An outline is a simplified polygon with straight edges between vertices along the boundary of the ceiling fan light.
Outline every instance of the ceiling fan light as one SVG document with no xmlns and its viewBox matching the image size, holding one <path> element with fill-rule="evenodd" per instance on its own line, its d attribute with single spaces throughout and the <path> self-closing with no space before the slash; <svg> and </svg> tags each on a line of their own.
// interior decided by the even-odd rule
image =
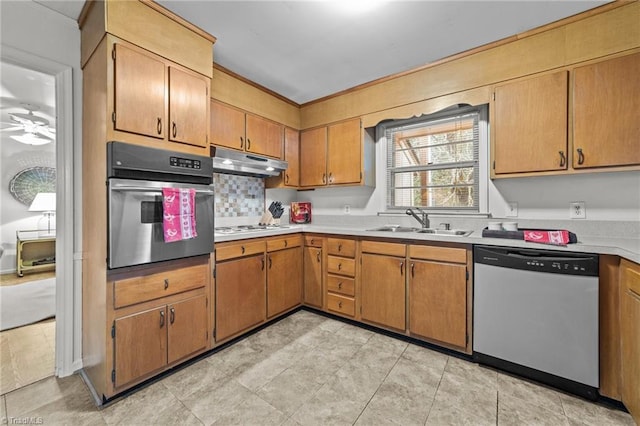
<svg viewBox="0 0 640 426">
<path fill-rule="evenodd" d="M 12 135 L 9 137 L 21 143 L 31 145 L 44 145 L 53 142 L 49 139 L 42 138 L 30 133 L 22 135 Z"/>
</svg>

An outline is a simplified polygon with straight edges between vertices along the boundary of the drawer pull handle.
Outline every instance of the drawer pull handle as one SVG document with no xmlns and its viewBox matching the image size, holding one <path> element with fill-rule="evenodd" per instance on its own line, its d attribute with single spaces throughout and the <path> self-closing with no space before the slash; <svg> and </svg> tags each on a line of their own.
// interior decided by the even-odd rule
<svg viewBox="0 0 640 426">
<path fill-rule="evenodd" d="M 411 265 L 411 276 L 414 277 L 415 273 L 415 265 L 413 262 Z"/>
<path fill-rule="evenodd" d="M 157 132 L 159 135 L 162 134 L 162 120 L 159 116 L 157 119 Z"/>
<path fill-rule="evenodd" d="M 287 173 L 285 173 L 285 183 L 288 184 L 289 182 L 289 174 Z"/>
<path fill-rule="evenodd" d="M 269 269 L 273 268 L 272 267 L 272 259 L 270 255 L 269 257 Z"/>
<path fill-rule="evenodd" d="M 321 259 L 321 251 L 318 251 L 317 256 L 317 262 L 320 263 Z"/>
<path fill-rule="evenodd" d="M 338 265 L 338 270 L 341 270 L 341 266 L 342 266 L 340 262 Z"/>
<path fill-rule="evenodd" d="M 584 164 L 585 157 L 581 148 L 579 148 L 577 149 L 578 155 L 578 164 L 580 165 Z"/>
<path fill-rule="evenodd" d="M 329 175 L 329 183 L 332 183 L 333 181 L 332 172 L 330 172 Z"/>
<path fill-rule="evenodd" d="M 284 247 L 287 247 L 288 246 L 288 242 L 286 239 L 284 242 Z"/>
<path fill-rule="evenodd" d="M 566 159 L 565 155 L 563 151 L 559 151 L 560 157 L 560 162 L 559 166 L 562 167 L 564 167 L 566 163 Z"/>
<path fill-rule="evenodd" d="M 243 246 L 241 246 L 241 254 L 244 254 L 245 252 L 245 247 Z"/>
<path fill-rule="evenodd" d="M 165 290 L 168 289 L 169 285 L 169 279 L 164 279 L 164 288 Z"/>
<path fill-rule="evenodd" d="M 240 149 L 243 149 L 244 142 L 243 137 L 240 137 Z"/>
<path fill-rule="evenodd" d="M 248 151 L 250 151 L 250 148 L 251 142 L 249 138 L 247 138 L 246 149 Z"/>
<path fill-rule="evenodd" d="M 322 183 L 325 184 L 326 182 L 326 173 L 323 173 L 322 178 Z"/>
<path fill-rule="evenodd" d="M 342 246 L 342 244 L 339 244 L 338 246 L 338 250 L 340 253 Z"/>
<path fill-rule="evenodd" d="M 172 306 L 172 308 L 170 308 L 170 322 L 172 325 L 175 321 L 175 310 Z"/>
<path fill-rule="evenodd" d="M 341 281 L 338 285 L 338 289 L 342 289 L 342 287 L 343 283 Z"/>
<path fill-rule="evenodd" d="M 164 310 L 162 311 L 160 311 L 160 328 L 163 328 L 165 324 L 165 314 Z"/>
<path fill-rule="evenodd" d="M 342 308 L 342 302 L 341 300 L 338 304 L 338 306 L 341 310 Z"/>
<path fill-rule="evenodd" d="M 177 126 L 175 122 L 172 122 L 172 135 L 174 139 L 177 135 Z"/>
<path fill-rule="evenodd" d="M 400 274 L 403 275 L 404 271 L 404 262 L 400 262 Z"/>
<path fill-rule="evenodd" d="M 264 270 L 265 268 L 265 260 L 263 256 L 261 259 L 261 270 Z"/>
<path fill-rule="evenodd" d="M 315 240 L 313 239 L 311 239 L 310 244 L 313 245 L 315 244 Z"/>
</svg>

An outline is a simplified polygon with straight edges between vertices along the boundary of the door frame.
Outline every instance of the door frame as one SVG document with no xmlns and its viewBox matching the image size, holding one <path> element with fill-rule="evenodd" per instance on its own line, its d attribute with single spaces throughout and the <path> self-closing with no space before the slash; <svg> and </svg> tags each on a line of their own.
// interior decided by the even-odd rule
<svg viewBox="0 0 640 426">
<path fill-rule="evenodd" d="M 81 332 L 81 309 L 73 309 L 81 305 L 81 274 L 74 273 L 74 203 L 75 199 L 74 182 L 73 81 L 73 71 L 72 67 L 5 45 L 0 45 L 0 60 L 9 63 L 51 75 L 55 77 L 56 107 L 56 221 L 57 225 L 56 240 L 56 304 L 55 375 L 59 377 L 68 376 L 81 368 Z"/>
</svg>

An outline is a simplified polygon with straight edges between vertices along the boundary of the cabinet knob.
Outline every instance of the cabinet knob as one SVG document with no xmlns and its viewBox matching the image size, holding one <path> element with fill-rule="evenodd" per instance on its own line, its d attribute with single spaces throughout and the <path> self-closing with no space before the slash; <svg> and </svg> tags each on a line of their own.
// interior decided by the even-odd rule
<svg viewBox="0 0 640 426">
<path fill-rule="evenodd" d="M 158 117 L 157 120 L 157 132 L 159 135 L 162 134 L 162 121 L 161 117 Z"/>
<path fill-rule="evenodd" d="M 169 279 L 164 279 L 164 288 L 165 290 L 168 289 L 169 285 Z"/>
<path fill-rule="evenodd" d="M 341 300 L 338 304 L 338 306 L 341 310 L 342 306 L 342 302 Z"/>
<path fill-rule="evenodd" d="M 338 285 L 338 289 L 342 289 L 342 287 L 343 283 L 341 281 Z"/>
<path fill-rule="evenodd" d="M 341 266 L 342 266 L 340 262 L 338 265 L 338 270 L 341 270 Z"/>
<path fill-rule="evenodd" d="M 560 162 L 559 166 L 562 167 L 564 167 L 566 164 L 566 159 L 565 155 L 563 151 L 559 151 L 560 158 Z"/>
<path fill-rule="evenodd" d="M 582 147 L 577 149 L 578 155 L 578 164 L 581 165 L 584 163 L 585 157 L 583 153 Z"/>
<path fill-rule="evenodd" d="M 342 246 L 342 244 L 339 244 L 338 246 L 338 250 L 340 253 Z"/>
<path fill-rule="evenodd" d="M 315 240 L 313 239 L 311 239 L 310 244 L 313 245 L 315 244 Z"/>
</svg>

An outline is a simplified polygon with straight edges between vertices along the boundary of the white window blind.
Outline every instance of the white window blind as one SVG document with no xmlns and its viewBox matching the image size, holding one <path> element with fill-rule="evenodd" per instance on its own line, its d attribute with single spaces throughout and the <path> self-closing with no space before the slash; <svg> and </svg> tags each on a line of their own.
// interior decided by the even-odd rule
<svg viewBox="0 0 640 426">
<path fill-rule="evenodd" d="M 387 143 L 387 209 L 397 208 L 420 207 L 429 210 L 478 210 L 478 185 L 479 177 L 478 158 L 480 113 L 478 109 L 466 108 L 452 112 L 423 117 L 407 121 L 390 123 L 385 126 L 385 132 Z"/>
</svg>

